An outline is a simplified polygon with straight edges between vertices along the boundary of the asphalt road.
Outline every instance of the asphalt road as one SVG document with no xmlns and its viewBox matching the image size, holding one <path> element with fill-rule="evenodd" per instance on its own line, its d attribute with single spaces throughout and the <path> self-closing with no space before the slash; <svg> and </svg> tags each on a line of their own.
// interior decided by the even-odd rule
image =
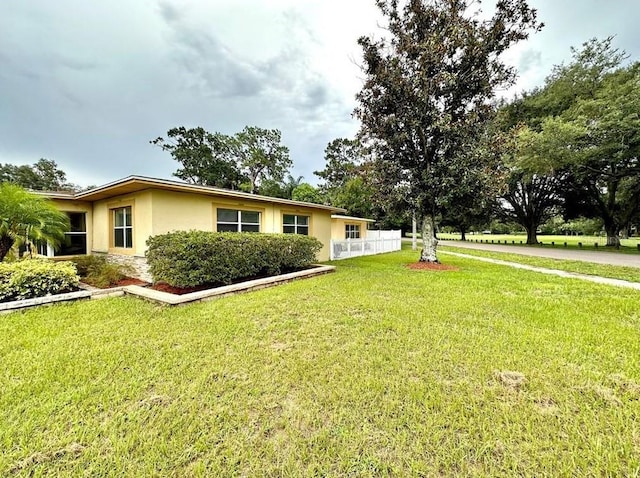
<svg viewBox="0 0 640 478">
<path fill-rule="evenodd" d="M 440 240 L 438 244 L 444 246 L 448 245 L 463 248 L 502 252 L 538 257 L 572 260 L 620 266 L 636 267 L 640 269 L 640 255 L 611 252 L 603 252 L 587 250 L 573 250 L 569 249 L 533 247 L 510 245 L 503 245 Z"/>
</svg>

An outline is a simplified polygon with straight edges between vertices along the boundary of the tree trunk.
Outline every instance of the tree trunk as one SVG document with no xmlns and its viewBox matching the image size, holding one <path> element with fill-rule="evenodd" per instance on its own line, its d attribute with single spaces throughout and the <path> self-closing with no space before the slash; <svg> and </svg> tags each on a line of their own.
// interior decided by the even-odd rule
<svg viewBox="0 0 640 478">
<path fill-rule="evenodd" d="M 461 237 L 461 241 L 466 241 L 466 232 L 465 228 L 460 227 Z"/>
<path fill-rule="evenodd" d="M 607 236 L 607 241 L 606 246 L 608 247 L 612 247 L 619 248 L 620 246 L 620 237 L 619 239 L 617 228 L 613 226 L 605 228 Z"/>
<path fill-rule="evenodd" d="M 12 237 L 5 235 L 1 236 L 0 237 L 0 262 L 3 260 L 14 244 L 15 240 Z"/>
<path fill-rule="evenodd" d="M 525 226 L 525 229 L 527 233 L 527 242 L 525 242 L 529 245 L 534 245 L 538 244 L 537 237 L 537 227 L 535 226 Z"/>
<path fill-rule="evenodd" d="M 421 252 L 420 262 L 439 263 L 439 262 L 436 256 L 436 250 L 438 241 L 435 236 L 435 227 L 433 215 L 424 215 L 422 222 L 422 232 L 423 248 Z"/>
<path fill-rule="evenodd" d="M 414 211 L 412 218 L 412 250 L 415 251 L 417 250 L 417 222 L 415 213 Z"/>
</svg>

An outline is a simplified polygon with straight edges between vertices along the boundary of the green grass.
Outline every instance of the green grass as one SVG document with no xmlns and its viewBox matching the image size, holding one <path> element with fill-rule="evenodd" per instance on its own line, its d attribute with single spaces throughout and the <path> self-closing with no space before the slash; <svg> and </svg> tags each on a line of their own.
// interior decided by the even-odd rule
<svg viewBox="0 0 640 478">
<path fill-rule="evenodd" d="M 627 239 L 621 239 L 621 247 L 618 249 L 606 247 L 606 237 L 592 236 L 543 235 L 539 234 L 536 239 L 543 244 L 527 246 L 534 247 L 550 248 L 548 247 L 575 249 L 588 250 L 592 250 L 640 254 L 638 247 L 640 243 L 640 238 L 635 237 Z M 471 242 L 475 241 L 478 242 L 482 241 L 491 243 L 491 241 L 498 242 L 509 245 L 526 245 L 526 235 L 520 235 L 514 234 L 510 235 L 500 234 L 466 234 L 466 240 Z M 438 237 L 445 240 L 460 240 L 460 234 L 439 233 Z M 578 245 L 582 242 L 582 248 Z M 563 246 L 566 241 L 567 246 Z M 597 248 L 593 245 L 598 244 Z"/>
<path fill-rule="evenodd" d="M 635 282 L 640 282 L 640 269 L 636 267 L 630 267 L 599 264 L 582 261 L 561 260 L 549 258 L 544 258 L 521 255 L 516 253 L 509 253 L 481 250 L 459 247 L 447 244 L 438 246 L 440 250 L 450 250 L 454 252 L 475 256 L 492 258 L 497 259 L 540 267 L 560 270 L 582 274 L 592 275 L 624 280 Z M 443 260 L 448 260 L 444 256 Z"/>
<path fill-rule="evenodd" d="M 116 298 L 53 306 L 0 316 L 0 476 L 533 476 L 627 476 L 640 474 L 640 295 L 633 291 L 560 278 L 448 256 L 442 258 L 459 271 L 436 272 L 407 270 L 404 264 L 416 260 L 416 253 L 402 252 L 338 262 L 337 273 L 211 302 L 169 309 L 133 298 Z"/>
</svg>

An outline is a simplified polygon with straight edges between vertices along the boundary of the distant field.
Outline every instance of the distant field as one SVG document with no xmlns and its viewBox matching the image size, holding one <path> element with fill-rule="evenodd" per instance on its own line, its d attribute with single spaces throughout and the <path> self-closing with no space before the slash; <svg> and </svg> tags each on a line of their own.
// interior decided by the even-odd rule
<svg viewBox="0 0 640 478">
<path fill-rule="evenodd" d="M 595 244 L 604 251 L 606 243 L 606 237 L 602 236 L 575 236 L 553 235 L 537 235 L 538 240 L 544 248 L 553 244 L 557 247 L 564 247 L 565 242 L 569 248 L 580 248 L 579 243 L 582 243 L 582 248 L 596 248 Z M 504 243 L 510 244 L 515 243 L 515 245 L 526 244 L 526 235 L 482 234 L 466 234 L 466 240 L 472 242 L 481 240 L 485 242 Z M 640 242 L 640 238 L 635 237 L 628 239 L 622 239 L 620 252 L 638 252 L 638 245 Z M 441 233 L 437 236 L 442 239 L 451 240 L 460 240 L 460 234 L 453 234 Z"/>
</svg>

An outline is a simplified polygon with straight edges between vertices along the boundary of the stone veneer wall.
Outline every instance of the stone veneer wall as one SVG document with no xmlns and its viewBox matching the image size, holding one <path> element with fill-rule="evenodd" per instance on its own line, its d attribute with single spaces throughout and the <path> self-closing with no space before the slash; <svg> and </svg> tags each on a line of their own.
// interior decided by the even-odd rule
<svg viewBox="0 0 640 478">
<path fill-rule="evenodd" d="M 117 264 L 130 267 L 132 269 L 131 273 L 127 273 L 131 276 L 147 282 L 153 282 L 151 274 L 149 273 L 149 269 L 147 261 L 145 257 L 134 256 L 114 254 L 97 253 L 93 251 L 93 254 L 106 256 L 108 261 Z"/>
</svg>

